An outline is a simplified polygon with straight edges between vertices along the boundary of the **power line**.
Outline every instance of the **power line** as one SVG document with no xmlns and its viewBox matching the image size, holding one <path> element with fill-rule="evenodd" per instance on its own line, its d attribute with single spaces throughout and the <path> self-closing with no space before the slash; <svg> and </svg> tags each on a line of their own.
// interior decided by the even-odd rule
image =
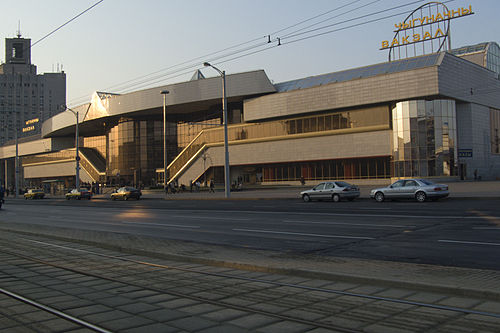
<svg viewBox="0 0 500 333">
<path fill-rule="evenodd" d="M 382 0 L 375 0 L 365 5 L 362 5 L 351 10 L 328 18 L 318 22 L 302 28 L 294 31 L 283 36 L 280 38 L 284 38 L 298 32 L 306 29 L 320 24 L 325 22 L 336 18 L 348 13 L 350 13 L 356 10 L 366 7 L 370 6 L 370 5 L 380 1 Z M 423 1 L 425 0 L 421 0 L 419 1 Z M 352 4 L 355 3 L 354 1 Z"/>
<path fill-rule="evenodd" d="M 101 0 L 96 3 L 80 13 L 74 17 L 58 27 L 44 36 L 38 40 L 31 44 L 31 48 L 32 47 L 39 43 L 51 35 L 70 23 L 90 10 L 98 5 L 104 1 L 105 0 Z"/>
<path fill-rule="evenodd" d="M 247 44 L 252 43 L 266 37 L 263 36 L 241 43 L 225 48 L 224 49 L 200 56 L 175 65 L 170 66 L 148 74 L 144 75 L 138 77 L 109 87 L 104 89 L 105 90 L 116 88 L 131 82 L 149 77 L 149 76 L 154 75 L 167 70 L 196 61 L 201 60 L 205 60 L 209 57 L 225 51 L 233 49 Z M 282 29 L 276 31 L 267 36 L 269 37 L 278 33 L 289 29 L 304 23 L 325 15 L 337 10 L 344 8 L 358 2 L 363 0 L 357 0 L 347 4 L 327 11 L 325 12 Z M 213 61 L 219 58 L 211 59 L 208 61 Z M 261 45 L 259 44 L 257 47 Z M 198 63 L 195 64 L 198 65 Z"/>
<path fill-rule="evenodd" d="M 275 35 L 281 32 L 285 31 L 289 29 L 310 21 L 322 16 L 326 15 L 330 13 L 346 7 L 354 4 L 363 0 L 356 0 L 344 5 L 340 6 L 336 8 L 332 9 L 320 14 L 310 18 L 284 28 L 271 33 L 271 35 Z M 376 0 L 379 1 L 381 0 Z"/>
<path fill-rule="evenodd" d="M 199 64 L 195 63 L 173 71 L 150 78 L 146 80 L 144 78 L 155 74 L 164 71 L 165 69 L 140 77 L 141 82 L 133 82 L 138 79 L 131 80 L 115 86 L 122 87 L 119 92 L 123 93 L 162 82 L 174 78 L 190 73 L 192 69 L 200 68 Z M 281 45 L 281 38 L 276 38 L 265 43 L 260 43 L 230 52 L 210 59 L 210 61 L 219 64 L 228 62 L 268 50 Z M 369 16 L 377 15 L 383 13 L 424 1 L 425 0 L 418 0 L 391 8 L 360 16 L 336 23 L 310 30 L 283 37 L 283 39 L 289 39 L 327 28 L 365 18 Z M 409 13 L 410 11 L 399 13 L 379 18 L 324 32 L 319 33 L 288 41 L 286 45 L 331 33 L 352 28 L 387 19 L 393 17 Z M 262 37 L 253 40 L 235 45 L 216 52 L 210 54 L 217 54 L 235 47 L 244 45 L 262 38 Z M 168 68 L 174 68 L 180 65 L 189 63 L 199 59 L 206 59 L 205 56 L 200 56 Z M 358 9 L 368 6 L 377 1 L 372 2 L 346 12 L 340 15 L 348 14 Z M 268 42 L 278 42 L 277 46 Z M 449 0 L 445 2 L 451 2 L 456 0 Z M 314 18 L 321 16 L 321 13 Z M 126 83 L 132 83 L 127 86 Z M 286 30 L 288 27 L 281 30 Z M 190 70 L 185 72 L 180 71 Z M 301 23 L 297 23 L 295 26 Z M 261 49 L 253 50 L 257 48 Z M 326 13 L 333 11 L 331 10 Z"/>
<path fill-rule="evenodd" d="M 344 21 L 331 24 L 321 27 L 302 32 L 287 36 L 282 39 L 291 38 L 306 34 L 324 29 L 342 24 L 354 21 L 383 13 L 394 10 L 421 2 L 425 1 L 427 0 L 419 0 L 408 3 L 383 10 L 371 13 L 354 18 L 350 19 Z M 400 15 L 412 12 L 413 11 L 405 11 L 407 12 L 400 13 L 385 17 L 383 19 Z M 363 25 L 367 23 L 361 23 L 358 25 Z M 376 20 L 366 21 L 369 22 L 373 22 Z M 451 0 L 449 1 L 455 1 Z"/>
<path fill-rule="evenodd" d="M 173 72 L 174 75 L 177 71 L 181 71 L 187 68 L 198 68 L 198 60 L 206 60 L 206 58 L 240 46 L 255 42 L 263 38 L 268 37 L 267 44 L 277 40 L 271 40 L 270 36 L 297 26 L 304 23 L 328 14 L 332 12 L 354 4 L 362 0 L 357 0 L 350 3 L 335 8 L 307 19 L 274 32 L 269 35 L 256 38 L 225 48 L 224 49 L 200 56 L 175 65 L 164 68 L 151 73 L 134 78 L 121 83 L 116 84 L 103 89 L 105 91 L 112 89 L 125 89 L 129 88 L 128 83 L 132 83 L 138 80 L 143 80 L 136 84 L 142 85 L 145 79 L 151 76 L 176 67 L 191 63 L 196 61 L 196 63 Z M 239 50 L 209 60 L 212 61 L 246 51 L 253 48 L 262 46 L 264 44 L 257 44 L 252 47 Z M 87 94 L 74 99 L 76 100 L 87 99 Z M 172 73 L 166 73 L 162 76 L 166 76 Z"/>
</svg>

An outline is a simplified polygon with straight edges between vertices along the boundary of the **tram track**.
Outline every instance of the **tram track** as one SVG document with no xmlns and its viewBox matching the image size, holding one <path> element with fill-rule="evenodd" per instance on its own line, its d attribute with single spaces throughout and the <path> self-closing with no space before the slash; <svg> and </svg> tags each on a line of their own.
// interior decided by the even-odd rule
<svg viewBox="0 0 500 333">
<path fill-rule="evenodd" d="M 110 333 L 112 332 L 88 322 L 80 319 L 69 314 L 58 310 L 49 306 L 45 305 L 23 296 L 0 287 L 0 293 L 18 301 L 58 317 L 71 322 L 79 326 L 80 327 L 89 329 L 96 332 L 103 333 Z"/>
<path fill-rule="evenodd" d="M 215 272 L 205 267 L 201 269 L 176 265 L 150 262 L 123 255 L 108 254 L 87 249 L 68 246 L 67 243 L 57 244 L 31 238 L 19 237 L 11 248 L 0 244 L 3 253 L 32 262 L 86 276 L 105 280 L 176 296 L 195 301 L 240 311 L 268 316 L 281 320 L 298 323 L 305 325 L 345 332 L 356 332 L 360 331 L 337 325 L 327 320 L 309 320 L 259 308 L 251 305 L 239 305 L 226 301 L 237 294 L 240 299 L 246 300 L 250 298 L 273 306 L 286 308 L 301 307 L 311 312 L 322 313 L 326 319 L 329 311 L 337 311 L 341 307 L 343 313 L 356 312 L 361 308 L 373 309 L 382 308 L 392 316 L 405 315 L 409 312 L 417 312 L 424 309 L 455 313 L 441 322 L 445 322 L 470 315 L 496 318 L 500 318 L 500 314 L 491 312 L 408 300 L 306 285 L 302 283 L 290 283 L 245 276 L 231 272 Z M 36 255 L 27 255 L 34 247 L 37 248 Z M 210 285 L 211 296 L 207 295 L 207 285 Z M 397 304 L 392 312 L 390 304 Z M 293 297 L 286 296 L 288 291 Z M 363 301 L 351 301 L 358 298 Z M 175 283 L 174 289 L 169 285 Z"/>
</svg>

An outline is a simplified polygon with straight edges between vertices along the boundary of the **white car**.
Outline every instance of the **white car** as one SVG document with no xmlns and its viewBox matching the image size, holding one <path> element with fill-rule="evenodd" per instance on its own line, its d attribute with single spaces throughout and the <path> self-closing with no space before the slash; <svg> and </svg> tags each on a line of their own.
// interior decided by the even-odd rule
<svg viewBox="0 0 500 333">
<path fill-rule="evenodd" d="M 395 182 L 387 187 L 374 189 L 370 193 L 370 197 L 374 199 L 378 202 L 382 202 L 386 199 L 414 199 L 421 203 L 428 199 L 435 200 L 446 197 L 449 195 L 448 185 L 441 184 L 437 184 L 425 179 L 405 179 L 403 180 L 399 180 Z"/>
</svg>

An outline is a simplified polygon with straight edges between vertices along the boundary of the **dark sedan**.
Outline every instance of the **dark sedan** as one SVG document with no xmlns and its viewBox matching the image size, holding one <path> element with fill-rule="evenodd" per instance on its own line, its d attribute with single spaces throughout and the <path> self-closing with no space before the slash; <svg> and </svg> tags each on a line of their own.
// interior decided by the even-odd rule
<svg viewBox="0 0 500 333">
<path fill-rule="evenodd" d="M 142 194 L 140 190 L 133 187 L 121 187 L 115 192 L 111 194 L 111 199 L 114 200 L 120 199 L 123 200 L 127 200 L 130 198 L 134 198 L 138 200 L 139 200 Z"/>
<path fill-rule="evenodd" d="M 81 188 L 80 190 L 76 189 L 74 189 L 68 192 L 65 196 L 67 200 L 74 199 L 79 200 L 83 199 L 87 199 L 90 200 L 92 196 L 92 192 L 85 188 Z"/>
<path fill-rule="evenodd" d="M 358 187 L 354 185 L 341 181 L 333 181 L 331 182 L 327 182 L 321 183 L 317 185 L 313 188 L 309 190 L 303 191 L 300 194 L 304 202 L 308 202 L 312 200 L 331 200 L 336 203 L 342 199 L 346 199 L 351 201 L 360 196 L 360 192 Z"/>
</svg>

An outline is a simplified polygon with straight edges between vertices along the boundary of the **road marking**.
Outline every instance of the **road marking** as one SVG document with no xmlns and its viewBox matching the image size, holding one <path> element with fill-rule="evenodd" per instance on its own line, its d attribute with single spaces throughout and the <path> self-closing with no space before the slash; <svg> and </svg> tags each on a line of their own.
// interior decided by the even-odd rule
<svg viewBox="0 0 500 333">
<path fill-rule="evenodd" d="M 147 225 L 157 226 L 168 227 L 172 227 L 191 228 L 200 228 L 200 226 L 183 225 L 169 224 L 155 223 L 137 222 L 126 221 L 122 221 L 122 223 L 127 224 Z"/>
<path fill-rule="evenodd" d="M 479 242 L 470 241 L 466 241 L 448 240 L 438 240 L 438 242 L 449 243 L 469 244 L 474 245 L 481 245 L 496 246 L 500 246 L 500 243 Z"/>
<path fill-rule="evenodd" d="M 314 237 L 333 238 L 355 239 L 360 239 L 371 240 L 375 238 L 370 237 L 345 236 L 339 235 L 326 235 L 318 234 L 302 233 L 286 232 L 274 231 L 266 230 L 244 229 L 231 229 L 234 231 L 241 231 L 248 232 L 261 233 L 280 234 L 289 235 L 310 236 Z"/>
<path fill-rule="evenodd" d="M 312 221 L 290 220 L 282 220 L 282 222 L 290 223 L 294 223 L 315 224 L 336 225 L 359 226 L 376 228 L 381 227 L 403 228 L 414 228 L 417 226 L 413 225 L 384 225 L 362 224 L 354 223 L 332 222 L 326 222 Z"/>
<path fill-rule="evenodd" d="M 496 230 L 500 231 L 500 227 L 475 227 L 471 229 L 475 230 Z"/>
<path fill-rule="evenodd" d="M 219 220 L 241 221 L 248 221 L 252 219 L 250 218 L 244 218 L 224 217 L 205 216 L 181 215 L 173 215 L 170 217 L 179 218 L 185 218 L 200 219 Z"/>
</svg>

